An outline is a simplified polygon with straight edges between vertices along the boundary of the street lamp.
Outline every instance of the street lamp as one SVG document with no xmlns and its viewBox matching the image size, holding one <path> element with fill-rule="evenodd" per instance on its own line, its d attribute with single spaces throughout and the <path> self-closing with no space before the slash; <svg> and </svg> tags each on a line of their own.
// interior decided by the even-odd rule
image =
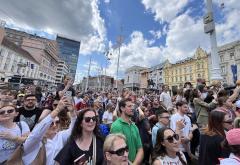
<svg viewBox="0 0 240 165">
<path fill-rule="evenodd" d="M 117 40 L 118 50 L 119 48 L 118 52 L 119 50 L 118 54 L 117 67 L 116 83 L 116 89 L 118 89 L 118 84 L 117 79 L 118 81 L 119 67 L 120 53 L 122 42 L 123 44 L 123 37 L 124 36 L 120 35 Z"/>
<path fill-rule="evenodd" d="M 27 64 L 25 63 L 19 62 L 21 63 L 16 64 L 18 65 L 18 67 L 22 68 L 26 68 Z M 20 75 L 19 87 L 20 87 L 22 80 L 23 74 Z"/>
<path fill-rule="evenodd" d="M 92 57 L 90 56 L 89 66 L 88 71 L 88 73 L 87 80 L 85 88 L 85 92 L 87 92 L 89 85 L 89 79 L 91 66 Z"/>
<path fill-rule="evenodd" d="M 108 63 L 110 60 L 109 54 L 111 57 L 112 53 L 110 53 L 108 49 L 104 52 L 104 53 L 106 57 L 106 63 L 105 70 L 104 83 L 104 91 L 106 87 L 106 77 L 107 73 L 106 75 L 106 69 L 108 65 Z"/>
</svg>

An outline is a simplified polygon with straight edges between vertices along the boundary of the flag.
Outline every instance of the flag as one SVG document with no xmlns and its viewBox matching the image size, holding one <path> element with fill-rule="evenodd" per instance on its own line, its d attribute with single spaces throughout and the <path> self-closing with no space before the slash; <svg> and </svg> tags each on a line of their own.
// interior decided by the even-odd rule
<svg viewBox="0 0 240 165">
<path fill-rule="evenodd" d="M 234 84 L 237 80 L 237 65 L 233 64 L 235 65 L 231 65 L 231 67 L 233 78 L 233 80 Z"/>
</svg>

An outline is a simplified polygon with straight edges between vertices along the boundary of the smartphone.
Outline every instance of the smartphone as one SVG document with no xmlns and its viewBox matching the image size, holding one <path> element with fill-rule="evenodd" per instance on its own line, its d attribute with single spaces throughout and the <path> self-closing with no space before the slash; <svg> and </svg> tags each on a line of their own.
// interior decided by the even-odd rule
<svg viewBox="0 0 240 165">
<path fill-rule="evenodd" d="M 82 155 L 78 157 L 78 158 L 74 160 L 74 165 L 79 165 L 84 164 L 87 160 L 87 158 L 85 154 Z"/>
<path fill-rule="evenodd" d="M 72 97 L 72 91 L 66 91 L 64 94 L 64 96 L 68 98 L 71 97 Z"/>
</svg>

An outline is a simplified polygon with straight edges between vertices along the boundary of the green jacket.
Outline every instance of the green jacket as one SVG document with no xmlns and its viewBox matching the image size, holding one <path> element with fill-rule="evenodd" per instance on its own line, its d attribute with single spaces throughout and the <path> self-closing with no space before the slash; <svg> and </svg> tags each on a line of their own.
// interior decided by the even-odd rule
<svg viewBox="0 0 240 165">
<path fill-rule="evenodd" d="M 137 127 L 134 123 L 128 124 L 130 123 L 125 122 L 122 118 L 118 118 L 115 122 L 112 123 L 111 128 L 111 133 L 122 133 L 126 138 L 126 142 L 128 146 L 129 150 L 129 154 L 128 157 L 131 162 L 133 162 L 134 161 L 139 148 L 142 148 L 142 144 L 138 128 Z"/>
<path fill-rule="evenodd" d="M 199 98 L 194 98 L 193 102 L 194 104 L 194 109 L 197 119 L 197 123 L 200 125 L 207 125 L 208 123 L 208 115 L 211 110 L 215 109 L 217 104 L 215 102 L 207 103 L 202 100 Z"/>
</svg>

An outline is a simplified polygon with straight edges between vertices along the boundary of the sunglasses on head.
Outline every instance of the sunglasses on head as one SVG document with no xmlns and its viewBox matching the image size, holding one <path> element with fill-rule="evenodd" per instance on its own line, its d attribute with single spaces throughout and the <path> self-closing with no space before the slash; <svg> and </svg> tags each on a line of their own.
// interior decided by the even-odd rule
<svg viewBox="0 0 240 165">
<path fill-rule="evenodd" d="M 173 134 L 173 136 L 169 136 L 164 140 L 166 140 L 170 143 L 173 143 L 174 141 L 174 139 L 178 141 L 179 139 L 179 135 L 177 134 Z"/>
<path fill-rule="evenodd" d="M 92 116 L 94 117 L 84 117 L 85 122 L 87 122 L 87 123 L 91 121 L 91 119 L 94 123 L 95 122 L 99 119 L 98 118 L 97 116 Z"/>
<path fill-rule="evenodd" d="M 126 146 L 126 147 L 118 149 L 119 150 L 113 151 L 107 151 L 112 154 L 116 154 L 118 156 L 123 156 L 125 152 L 126 152 L 130 151 L 128 150 L 128 146 Z"/>
<path fill-rule="evenodd" d="M 7 113 L 8 114 L 12 113 L 16 110 L 14 109 L 9 109 L 11 110 L 2 111 L 1 110 L 0 115 L 3 115 Z"/>
</svg>

